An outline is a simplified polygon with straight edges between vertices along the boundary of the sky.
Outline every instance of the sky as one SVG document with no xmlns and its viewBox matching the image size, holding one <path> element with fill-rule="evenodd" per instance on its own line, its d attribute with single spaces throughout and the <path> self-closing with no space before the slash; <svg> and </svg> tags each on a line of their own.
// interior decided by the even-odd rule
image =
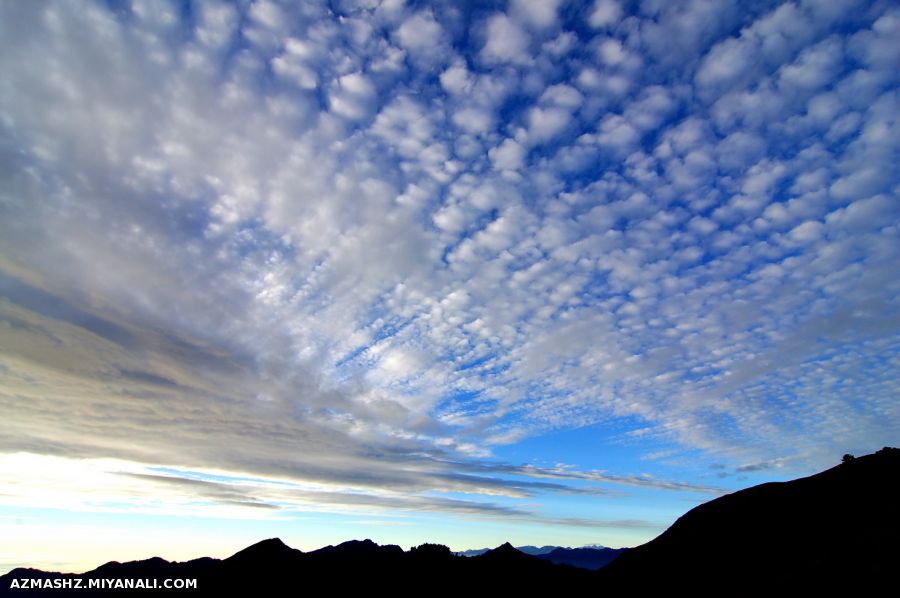
<svg viewBox="0 0 900 598">
<path fill-rule="evenodd" d="M 0 5 L 0 537 L 0 572 L 19 566 L 82 571 L 112 559 L 222 557 L 269 536 L 306 551 L 357 537 L 409 547 L 429 540 L 460 550 L 502 544 L 632 546 L 653 538 L 693 506 L 742 487 L 814 473 L 837 463 L 843 453 L 869 453 L 900 438 L 900 169 L 900 9 L 894 1 L 802 0 L 785 2 L 714 0 L 439 2 L 377 0 L 193 2 L 1 0 Z"/>
</svg>

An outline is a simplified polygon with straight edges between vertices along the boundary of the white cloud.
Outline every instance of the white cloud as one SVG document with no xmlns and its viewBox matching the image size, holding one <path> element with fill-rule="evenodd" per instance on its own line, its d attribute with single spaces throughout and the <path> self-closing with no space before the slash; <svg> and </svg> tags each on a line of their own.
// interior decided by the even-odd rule
<svg viewBox="0 0 900 598">
<path fill-rule="evenodd" d="M 528 24 L 539 29 L 544 29 L 554 26 L 557 22 L 557 13 L 563 0 L 512 0 L 509 8 L 510 14 L 518 18 Z"/>
<path fill-rule="evenodd" d="M 530 142 L 539 143 L 547 141 L 553 138 L 563 131 L 571 123 L 571 114 L 566 110 L 555 108 L 546 108 L 534 107 L 528 113 L 527 121 L 528 123 L 528 138 Z"/>
<path fill-rule="evenodd" d="M 900 32 L 900 14 L 895 9 L 881 16 L 873 23 L 870 30 L 858 32 L 849 40 L 850 50 L 863 60 L 870 68 L 879 69 L 889 69 L 896 65 L 900 57 L 900 43 L 896 42 Z"/>
<path fill-rule="evenodd" d="M 611 147 L 623 152 L 627 152 L 631 150 L 640 139 L 640 134 L 626 119 L 619 115 L 609 115 L 602 120 L 598 129 L 597 141 L 602 145 Z"/>
<path fill-rule="evenodd" d="M 542 49 L 545 53 L 551 56 L 558 57 L 564 56 L 577 46 L 577 36 L 571 32 L 563 32 L 553 39 L 543 44 Z"/>
<path fill-rule="evenodd" d="M 424 60 L 428 62 L 436 62 L 445 59 L 449 51 L 446 42 L 444 32 L 441 26 L 435 19 L 431 11 L 426 10 L 419 12 L 403 21 L 394 34 L 398 44 L 411 53 L 414 58 Z"/>
<path fill-rule="evenodd" d="M 229 42 L 236 30 L 237 20 L 237 11 L 231 5 L 212 2 L 205 2 L 200 7 L 200 19 L 196 33 L 199 40 L 204 44 L 217 48 L 224 46 Z"/>
<path fill-rule="evenodd" d="M 551 104 L 570 109 L 578 108 L 584 101 L 583 95 L 576 89 L 570 85 L 562 84 L 558 84 L 549 87 L 543 92 L 540 98 L 541 103 Z"/>
<path fill-rule="evenodd" d="M 821 222 L 815 221 L 807 221 L 790 230 L 790 235 L 793 239 L 802 243 L 808 243 L 816 241 L 820 239 L 824 230 L 824 226 Z"/>
<path fill-rule="evenodd" d="M 735 83 L 748 73 L 755 64 L 755 54 L 757 50 L 753 45 L 740 39 L 731 38 L 717 45 L 705 56 L 696 76 L 698 84 L 702 86 L 711 86 L 715 85 L 724 87 Z"/>
<path fill-rule="evenodd" d="M 269 0 L 257 0 L 250 6 L 249 14 L 252 19 L 271 29 L 276 29 L 281 27 L 284 23 L 284 15 L 278 4 Z"/>
<path fill-rule="evenodd" d="M 482 59 L 489 63 L 501 63 L 528 64 L 531 60 L 529 49 L 531 41 L 529 35 L 504 14 L 500 13 L 494 15 L 488 20 L 485 33 L 485 43 L 480 52 Z"/>
<path fill-rule="evenodd" d="M 518 143 L 512 139 L 506 139 L 498 146 L 490 150 L 489 155 L 496 168 L 503 170 L 520 170 L 524 165 L 526 150 Z"/>
<path fill-rule="evenodd" d="M 455 124 L 465 131 L 473 134 L 484 133 L 492 129 L 494 124 L 494 115 L 486 109 L 473 107 L 463 108 L 454 113 L 452 119 Z"/>
<path fill-rule="evenodd" d="M 660 86 L 647 86 L 636 100 L 629 104 L 624 116 L 630 124 L 642 130 L 649 130 L 656 129 L 676 108 L 677 104 L 668 90 Z"/>
<path fill-rule="evenodd" d="M 592 28 L 599 28 L 608 27 L 618 22 L 622 16 L 622 8 L 617 0 L 596 0 L 592 8 L 588 17 L 588 22 Z"/>
<path fill-rule="evenodd" d="M 278 56 L 272 60 L 272 69 L 279 75 L 290 81 L 303 89 L 315 89 L 317 86 L 317 75 L 315 70 L 302 62 L 294 60 L 285 56 Z"/>
<path fill-rule="evenodd" d="M 881 195 L 858 200 L 847 206 L 835 211 L 827 216 L 827 225 L 838 227 L 847 231 L 860 232 L 879 228 L 879 223 L 884 221 L 885 217 L 889 218 L 896 217 L 900 211 L 900 207 L 888 197 Z"/>
<path fill-rule="evenodd" d="M 619 65 L 627 59 L 628 55 L 620 41 L 611 38 L 603 41 L 598 48 L 598 53 L 601 60 L 604 64 L 611 66 Z"/>
<path fill-rule="evenodd" d="M 371 81 L 363 74 L 358 72 L 342 76 L 333 85 L 329 97 L 331 110 L 336 114 L 351 120 L 360 120 L 371 114 L 377 97 L 375 88 Z"/>
<path fill-rule="evenodd" d="M 433 221 L 438 227 L 449 232 L 457 232 L 461 231 L 468 220 L 464 210 L 459 205 L 451 205 L 443 208 L 434 214 Z"/>
<path fill-rule="evenodd" d="M 841 43 L 834 39 L 829 39 L 803 51 L 794 63 L 783 66 L 778 73 L 778 81 L 780 86 L 788 86 L 805 90 L 815 90 L 821 87 L 833 79 L 841 67 L 842 55 Z"/>
<path fill-rule="evenodd" d="M 440 80 L 443 88 L 450 93 L 456 95 L 462 94 L 471 90 L 473 83 L 468 71 L 464 63 L 457 61 L 440 74 Z"/>
<path fill-rule="evenodd" d="M 148 25 L 152 28 L 169 29 L 177 25 L 179 20 L 177 12 L 177 8 L 174 3 L 166 0 L 159 2 L 150 2 L 146 0 L 135 0 L 131 5 L 132 12 L 144 23 Z"/>
</svg>

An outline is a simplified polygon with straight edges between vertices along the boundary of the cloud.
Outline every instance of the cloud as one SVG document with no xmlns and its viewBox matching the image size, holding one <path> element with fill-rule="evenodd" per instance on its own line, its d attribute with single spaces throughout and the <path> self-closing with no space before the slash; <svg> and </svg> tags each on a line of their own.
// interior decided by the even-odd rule
<svg viewBox="0 0 900 598">
<path fill-rule="evenodd" d="M 417 60 L 422 60 L 429 63 L 440 62 L 449 52 L 442 27 L 435 19 L 432 13 L 428 10 L 419 12 L 403 21 L 393 34 L 399 45 L 405 49 Z"/>
<path fill-rule="evenodd" d="M 608 27 L 614 24 L 622 18 L 622 9 L 619 3 L 615 0 L 596 0 L 589 14 L 588 21 L 591 27 L 596 28 Z"/>
<path fill-rule="evenodd" d="M 597 141 L 600 145 L 612 148 L 620 153 L 625 154 L 631 151 L 640 139 L 640 134 L 633 125 L 620 115 L 609 115 L 601 121 L 597 137 Z"/>
<path fill-rule="evenodd" d="M 475 134 L 480 133 L 485 133 L 492 129 L 494 124 L 494 115 L 489 111 L 481 108 L 471 107 L 463 108 L 454 113 L 452 120 L 458 126 L 466 132 Z"/>
<path fill-rule="evenodd" d="M 528 132 L 529 139 L 534 142 L 538 143 L 550 140 L 566 129 L 572 120 L 569 112 L 565 110 L 557 108 L 543 108 L 535 107 L 530 110 L 527 118 L 529 127 Z"/>
<path fill-rule="evenodd" d="M 129 462 L 128 474 L 104 480 L 136 501 L 149 487 L 165 486 L 179 510 L 193 493 L 236 513 L 271 516 L 287 498 L 266 488 L 277 479 L 302 488 L 290 504 L 461 512 L 564 521 L 541 502 L 557 494 L 609 503 L 608 485 L 652 491 L 714 492 L 693 464 L 709 461 L 735 468 L 784 458 L 785 472 L 832 463 L 834 455 L 890 444 L 897 425 L 897 241 L 896 12 L 891 6 L 787 2 L 738 10 L 729 2 L 650 3 L 628 13 L 618 4 L 511 3 L 506 12 L 392 6 L 344 8 L 338 16 L 325 4 L 205 4 L 193 15 L 142 6 L 120 13 L 101 3 L 0 8 L 0 114 L 0 317 L 4 453 Z M 675 451 L 653 461 L 654 479 L 606 466 L 609 472 L 507 464 L 504 457 L 536 435 L 559 433 L 562 452 L 567 432 L 594 425 L 633 459 Z M 179 483 L 190 471 L 254 478 L 252 487 L 207 478 Z M 146 468 L 175 467 L 177 475 Z"/>
<path fill-rule="evenodd" d="M 315 89 L 317 86 L 317 76 L 314 70 L 300 61 L 296 61 L 283 56 L 280 56 L 273 59 L 272 64 L 273 69 L 277 74 L 294 83 L 301 88 L 306 89 Z"/>
<path fill-rule="evenodd" d="M 577 108 L 583 103 L 584 99 L 581 93 L 572 86 L 564 84 L 557 84 L 549 87 L 542 92 L 539 102 L 571 109 Z"/>
<path fill-rule="evenodd" d="M 507 62 L 519 64 L 527 64 L 530 60 L 529 48 L 530 42 L 529 35 L 503 13 L 497 13 L 487 21 L 485 35 L 486 41 L 480 52 L 482 59 L 489 63 L 502 63 Z"/>
<path fill-rule="evenodd" d="M 200 6 L 200 22 L 197 27 L 197 39 L 204 44 L 216 48 L 221 48 L 229 43 L 236 30 L 238 12 L 232 6 L 225 4 L 218 4 L 213 1 Z"/>
<path fill-rule="evenodd" d="M 557 24 L 557 13 L 563 0 L 512 0 L 510 7 L 510 13 L 530 25 L 536 28 L 541 29 L 552 27 Z"/>
<path fill-rule="evenodd" d="M 342 76 L 336 82 L 330 96 L 330 105 L 333 112 L 351 120 L 360 120 L 371 113 L 373 102 L 376 98 L 376 90 L 371 81 L 364 74 L 356 72 Z"/>
<path fill-rule="evenodd" d="M 519 170 L 524 166 L 524 162 L 526 151 L 521 145 L 514 140 L 510 139 L 506 139 L 497 147 L 493 149 L 488 153 L 495 167 L 501 170 Z"/>
<path fill-rule="evenodd" d="M 783 467 L 785 459 L 772 459 L 766 461 L 742 465 L 736 468 L 736 473 L 742 473 L 768 470 L 770 469 Z"/>
</svg>

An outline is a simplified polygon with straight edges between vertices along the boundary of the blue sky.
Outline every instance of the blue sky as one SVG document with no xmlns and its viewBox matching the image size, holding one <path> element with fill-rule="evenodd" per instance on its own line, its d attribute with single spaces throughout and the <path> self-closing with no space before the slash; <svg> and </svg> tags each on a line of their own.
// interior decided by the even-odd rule
<svg viewBox="0 0 900 598">
<path fill-rule="evenodd" d="M 20 2 L 0 1 L 0 277 L 0 529 L 8 539 L 0 565 L 83 569 L 113 558 L 224 556 L 257 539 L 277 535 L 303 549 L 363 536 L 407 546 L 433 540 L 460 550 L 502 543 L 634 545 L 652 538 L 693 505 L 752 483 L 804 475 L 835 464 L 844 452 L 864 453 L 898 442 L 900 365 L 898 148 L 900 12 L 894 2 L 823 0 L 780 2 L 685 1 L 333 2 Z"/>
</svg>

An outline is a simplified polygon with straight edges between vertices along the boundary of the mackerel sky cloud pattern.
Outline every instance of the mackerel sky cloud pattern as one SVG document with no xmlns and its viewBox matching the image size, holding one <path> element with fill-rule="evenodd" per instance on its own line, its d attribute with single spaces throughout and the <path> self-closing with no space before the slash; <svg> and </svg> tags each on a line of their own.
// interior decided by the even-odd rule
<svg viewBox="0 0 900 598">
<path fill-rule="evenodd" d="M 112 509 L 154 486 L 174 509 L 189 508 L 183 493 L 257 517 L 272 511 L 373 508 L 538 520 L 564 528 L 592 520 L 613 527 L 662 525 L 589 511 L 566 518 L 551 507 L 554 496 L 600 502 L 637 488 L 709 498 L 736 476 L 780 467 L 807 472 L 834 462 L 835 456 L 895 444 L 900 426 L 900 200 L 900 94 L 900 9 L 889 1 L 705 2 L 520 0 L 476 3 L 379 1 L 190 3 L 134 2 L 0 2 L 0 399 L 6 423 L 0 431 L 5 476 L 20 470 L 20 455 L 94 463 Z M 610 453 L 570 464 L 579 431 L 599 430 Z M 54 481 L 30 479 L 0 502 L 23 505 Z M 515 449 L 550 434 L 563 448 Z"/>
</svg>

